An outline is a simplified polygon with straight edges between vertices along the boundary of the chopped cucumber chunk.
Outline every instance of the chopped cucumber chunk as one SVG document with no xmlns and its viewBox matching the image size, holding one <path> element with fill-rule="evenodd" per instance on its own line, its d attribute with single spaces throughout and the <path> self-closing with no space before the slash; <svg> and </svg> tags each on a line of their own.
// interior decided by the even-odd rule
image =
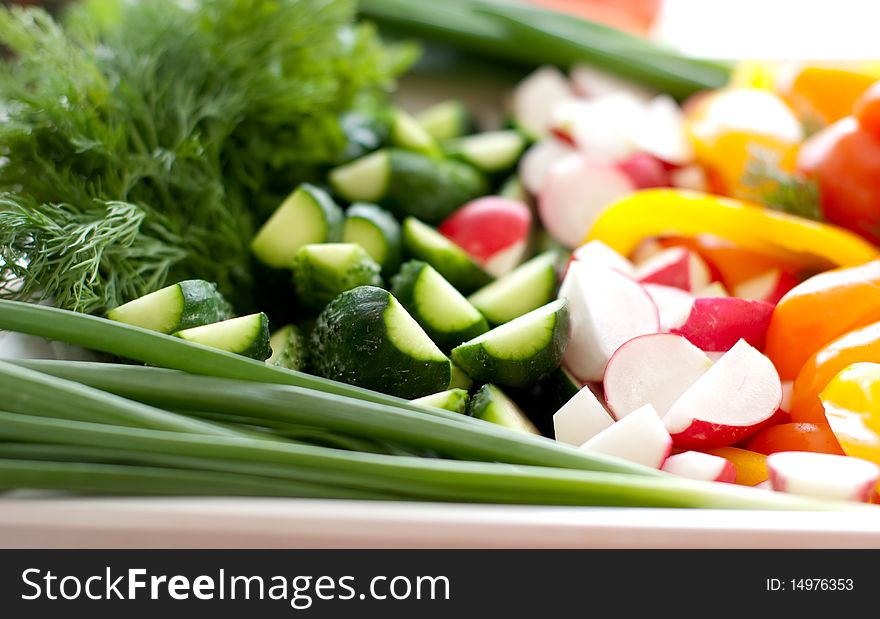
<svg viewBox="0 0 880 619">
<path fill-rule="evenodd" d="M 383 274 L 387 276 L 395 273 L 400 266 L 403 252 L 401 227 L 397 219 L 387 211 L 376 205 L 361 203 L 355 203 L 348 208 L 343 234 L 343 241 L 347 243 L 355 243 L 363 247 L 372 258 L 381 266 Z"/>
<path fill-rule="evenodd" d="M 312 244 L 301 247 L 295 257 L 293 265 L 293 280 L 299 302 L 313 309 L 321 309 L 341 292 L 363 285 L 382 286 L 380 267 L 360 245 L 349 243 L 328 243 L 326 244 Z"/>
<path fill-rule="evenodd" d="M 416 114 L 414 118 L 421 125 L 424 130 L 436 140 L 441 141 L 453 139 L 471 133 L 474 129 L 474 122 L 468 109 L 462 102 L 453 100 L 436 104 Z"/>
<path fill-rule="evenodd" d="M 486 319 L 439 273 L 427 263 L 414 260 L 405 264 L 398 275 L 392 279 L 392 292 L 440 347 L 447 350 L 488 330 Z"/>
<path fill-rule="evenodd" d="M 569 336 L 569 312 L 566 299 L 559 299 L 515 319 L 464 343 L 452 350 L 452 360 L 475 380 L 513 387 L 526 387 L 535 383 L 560 366 Z"/>
<path fill-rule="evenodd" d="M 110 310 L 106 316 L 111 320 L 167 334 L 177 331 L 224 320 L 232 315 L 231 306 L 219 292 L 215 284 L 201 280 L 185 280 L 148 294 Z"/>
<path fill-rule="evenodd" d="M 527 144 L 526 140 L 519 131 L 511 130 L 488 132 L 460 138 L 447 142 L 444 146 L 444 150 L 449 156 L 458 158 L 487 173 L 493 174 L 509 171 L 515 167 Z"/>
<path fill-rule="evenodd" d="M 381 150 L 370 154 L 332 170 L 329 175 L 329 181 L 334 191 L 346 200 L 351 201 L 377 202 L 384 197 L 388 189 L 390 173 L 390 159 L 388 151 Z"/>
<path fill-rule="evenodd" d="M 499 388 L 492 384 L 486 384 L 481 387 L 471 399 L 468 408 L 468 412 L 471 416 L 506 427 L 512 430 L 526 433 L 539 434 L 537 429 L 519 407 Z"/>
<path fill-rule="evenodd" d="M 271 355 L 267 360 L 268 364 L 299 371 L 305 370 L 307 365 L 306 360 L 307 352 L 305 339 L 297 326 L 289 323 L 271 335 L 270 339 Z"/>
<path fill-rule="evenodd" d="M 513 175 L 503 182 L 498 191 L 498 195 L 507 198 L 519 201 L 528 204 L 530 199 L 529 193 L 528 193 L 518 175 Z"/>
<path fill-rule="evenodd" d="M 264 313 L 256 313 L 215 323 L 178 331 L 175 335 L 185 340 L 226 351 L 243 355 L 262 361 L 270 357 L 271 353 L 269 340 L 268 319 Z"/>
<path fill-rule="evenodd" d="M 473 381 L 463 370 L 453 363 L 451 365 L 451 375 L 448 387 L 450 389 L 461 388 L 459 389 L 470 390 L 473 385 Z"/>
<path fill-rule="evenodd" d="M 447 410 L 458 413 L 465 413 L 469 399 L 469 393 L 464 389 L 460 389 L 456 388 L 429 395 L 413 400 L 413 402 L 423 405 Z"/>
<path fill-rule="evenodd" d="M 461 292 L 466 294 L 488 283 L 492 279 L 466 252 L 433 228 L 414 218 L 410 217 L 403 222 L 403 237 L 404 247 L 408 254 L 431 265 L 456 288 Z"/>
<path fill-rule="evenodd" d="M 342 293 L 329 303 L 320 314 L 311 336 L 312 346 L 311 355 L 312 369 L 317 375 L 408 399 L 412 399 L 447 389 L 451 378 L 451 363 L 418 324 L 389 292 L 375 286 L 361 286 Z"/>
<path fill-rule="evenodd" d="M 303 184 L 287 197 L 255 235 L 251 242 L 251 248 L 255 256 L 266 265 L 276 268 L 290 268 L 296 253 L 302 245 L 338 241 L 341 237 L 344 216 L 342 211 L 325 191 L 312 185 Z"/>
<path fill-rule="evenodd" d="M 334 191 L 348 201 L 374 202 L 386 208 L 396 216 L 401 218 L 412 215 L 430 223 L 438 223 L 463 204 L 486 193 L 488 189 L 487 179 L 476 168 L 463 162 L 450 159 L 439 159 L 417 152 L 394 148 L 382 150 L 332 170 L 329 179 Z"/>
<path fill-rule="evenodd" d="M 502 277 L 488 284 L 471 295 L 468 300 L 493 324 L 500 325 L 550 302 L 555 296 L 558 278 L 556 268 L 560 255 L 554 251 L 549 251 L 533 258 Z"/>
<path fill-rule="evenodd" d="M 439 155 L 441 151 L 435 139 L 408 113 L 398 108 L 394 110 L 391 131 L 391 143 L 398 147 L 431 156 Z"/>
</svg>

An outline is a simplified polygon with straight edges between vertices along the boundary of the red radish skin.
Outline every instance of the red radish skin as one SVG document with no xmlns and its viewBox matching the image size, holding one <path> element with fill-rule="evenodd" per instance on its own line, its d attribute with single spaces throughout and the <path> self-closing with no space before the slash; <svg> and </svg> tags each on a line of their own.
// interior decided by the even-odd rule
<svg viewBox="0 0 880 619">
<path fill-rule="evenodd" d="M 521 159 L 518 169 L 519 176 L 522 184 L 530 194 L 536 195 L 540 192 L 544 185 L 548 170 L 556 163 L 569 156 L 578 153 L 574 147 L 557 139 L 549 138 L 536 143 L 528 149 Z"/>
<path fill-rule="evenodd" d="M 653 468 L 660 469 L 671 452 L 672 440 L 658 415 L 650 405 L 645 405 L 601 432 L 584 443 L 580 448 L 585 451 L 605 454 L 632 461 Z"/>
<path fill-rule="evenodd" d="M 770 360 L 742 339 L 725 354 L 675 401 L 663 419 L 677 448 L 702 450 L 732 445 L 746 438 L 761 428 L 763 423 L 775 414 L 782 400 L 782 388 L 778 373 Z"/>
<path fill-rule="evenodd" d="M 694 298 L 689 307 L 686 302 L 673 309 L 678 312 L 679 319 L 670 325 L 669 332 L 684 336 L 695 345 L 705 351 L 720 352 L 730 350 L 741 338 L 757 349 L 763 349 L 767 332 L 774 306 L 763 301 L 730 297 Z"/>
<path fill-rule="evenodd" d="M 656 158 L 646 153 L 636 153 L 616 163 L 617 168 L 629 178 L 637 189 L 657 188 L 670 186 L 669 176 L 662 163 Z"/>
<path fill-rule="evenodd" d="M 792 275 L 777 269 L 773 269 L 741 283 L 734 288 L 734 295 L 741 298 L 761 300 L 776 305 L 783 296 L 800 283 L 798 279 Z"/>
<path fill-rule="evenodd" d="M 602 381 L 609 358 L 625 342 L 640 335 L 659 332 L 659 316 L 656 306 L 642 286 L 615 270 L 599 265 L 589 265 L 575 261 L 571 263 L 565 279 L 560 289 L 560 297 L 568 298 L 571 324 L 571 334 L 564 358 L 564 364 L 575 377 L 584 382 L 597 382 Z"/>
<path fill-rule="evenodd" d="M 635 279 L 644 284 L 650 283 L 675 287 L 690 292 L 700 290 L 709 285 L 711 276 L 709 268 L 700 256 L 694 252 L 682 247 L 674 247 L 662 251 L 641 263 L 635 269 Z"/>
<path fill-rule="evenodd" d="M 544 185 L 538 196 L 538 215 L 545 229 L 554 239 L 565 247 L 572 248 L 579 246 L 602 211 L 610 204 L 634 191 L 635 187 L 627 177 L 612 165 L 581 155 L 572 155 L 553 164 L 547 173 Z"/>
<path fill-rule="evenodd" d="M 487 267 L 494 262 L 496 270 L 515 267 L 523 257 L 532 224 L 532 217 L 529 207 L 518 201 L 496 196 L 488 196 L 471 201 L 459 208 L 443 222 L 437 230 L 472 256 L 482 267 Z M 490 273 L 496 277 L 505 273 Z M 498 259 L 504 255 L 503 261 Z"/>
<path fill-rule="evenodd" d="M 614 421 L 600 401 L 589 387 L 584 387 L 554 414 L 553 421 L 556 441 L 578 446 L 612 425 Z"/>
<path fill-rule="evenodd" d="M 724 483 L 735 483 L 736 477 L 736 468 L 730 461 L 722 457 L 695 451 L 686 451 L 668 457 L 664 463 L 662 471 L 690 479 L 705 481 L 712 481 Z"/>
<path fill-rule="evenodd" d="M 608 363 L 603 382 L 606 403 L 616 418 L 621 418 L 647 404 L 651 404 L 660 417 L 664 416 L 677 399 L 704 374 L 711 368 L 712 362 L 703 352 L 681 336 L 658 333 L 636 337 L 625 343 L 615 351 Z"/>
<path fill-rule="evenodd" d="M 880 467 L 871 462 L 854 457 L 810 452 L 788 451 L 769 455 L 766 461 L 770 480 L 773 490 L 822 499 L 868 502 L 880 477 Z"/>
</svg>

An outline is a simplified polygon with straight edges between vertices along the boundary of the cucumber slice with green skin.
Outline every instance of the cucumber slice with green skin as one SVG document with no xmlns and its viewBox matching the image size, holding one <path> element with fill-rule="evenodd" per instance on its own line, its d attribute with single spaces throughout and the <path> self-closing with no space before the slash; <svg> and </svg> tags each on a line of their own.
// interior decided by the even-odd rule
<svg viewBox="0 0 880 619">
<path fill-rule="evenodd" d="M 487 331 L 489 327 L 485 317 L 476 309 L 445 279 L 431 266 L 424 261 L 413 260 L 404 264 L 400 272 L 393 278 L 391 291 L 442 350 L 448 350 Z"/>
<path fill-rule="evenodd" d="M 518 175 L 512 175 L 502 183 L 498 191 L 499 196 L 519 201 L 523 203 L 528 204 L 530 200 L 529 194 Z"/>
<path fill-rule="evenodd" d="M 339 163 L 347 162 L 366 155 L 380 148 L 389 138 L 393 121 L 393 111 L 381 95 L 372 93 L 360 95 L 349 110 L 341 115 L 339 123 L 346 139 L 346 146 Z"/>
<path fill-rule="evenodd" d="M 527 415 L 541 434 L 549 438 L 555 438 L 555 430 L 553 422 L 553 415 L 579 391 L 581 387 L 580 383 L 564 368 L 560 367 L 532 386 L 524 389 L 509 389 L 507 393 Z"/>
<path fill-rule="evenodd" d="M 271 355 L 267 360 L 268 364 L 299 371 L 303 371 L 307 368 L 306 357 L 306 340 L 298 328 L 292 324 L 288 324 L 273 333 L 270 338 Z"/>
<path fill-rule="evenodd" d="M 488 189 L 487 179 L 474 167 L 459 161 L 448 159 L 438 159 L 416 152 L 399 149 L 385 149 L 331 170 L 329 177 L 330 184 L 335 192 L 349 202 L 373 202 L 386 208 L 399 218 L 414 216 L 430 223 L 439 223 L 461 205 L 486 193 Z"/>
<path fill-rule="evenodd" d="M 271 356 L 270 340 L 267 317 L 263 312 L 248 315 L 210 324 L 179 331 L 173 334 L 188 341 L 249 357 L 260 361 L 264 361 Z"/>
<path fill-rule="evenodd" d="M 443 143 L 444 151 L 448 156 L 460 159 L 482 171 L 489 174 L 503 173 L 513 169 L 518 162 L 527 144 L 526 139 L 516 130 L 503 130 L 483 133 L 459 138 Z"/>
<path fill-rule="evenodd" d="M 451 354 L 453 361 L 475 380 L 513 387 L 526 387 L 539 381 L 560 366 L 569 337 L 570 320 L 568 307 L 566 299 L 559 299 L 504 324 L 453 349 Z"/>
<path fill-rule="evenodd" d="M 327 192 L 313 185 L 302 184 L 284 200 L 253 238 L 251 242 L 251 249 L 258 260 L 271 267 L 278 268 L 290 268 L 296 253 L 303 245 L 314 243 L 334 242 L 341 238 L 344 216 L 342 209 L 333 201 Z"/>
<path fill-rule="evenodd" d="M 436 140 L 409 114 L 398 108 L 393 111 L 393 119 L 391 129 L 390 140 L 393 145 L 430 156 L 439 156 L 442 152 Z"/>
<path fill-rule="evenodd" d="M 415 399 L 413 402 L 423 405 L 443 409 L 458 413 L 465 413 L 470 396 L 465 389 L 456 388 Z"/>
<path fill-rule="evenodd" d="M 380 273 L 380 267 L 361 246 L 353 243 L 326 243 L 305 245 L 296 254 L 293 265 L 293 281 L 299 302 L 308 307 L 319 310 L 342 292 L 363 285 L 381 286 L 383 282 Z"/>
<path fill-rule="evenodd" d="M 494 384 L 485 384 L 477 391 L 471 399 L 468 408 L 468 415 L 503 426 L 515 431 L 534 434 L 540 434 L 528 418 L 510 398 Z"/>
<path fill-rule="evenodd" d="M 461 389 L 469 391 L 473 385 L 473 381 L 466 373 L 453 363 L 451 365 L 451 375 L 448 387 L 450 389 Z"/>
<path fill-rule="evenodd" d="M 417 398 L 447 389 L 451 379 L 451 364 L 449 360 L 399 302 L 388 291 L 372 286 L 362 286 L 342 293 L 327 305 L 319 316 L 312 335 L 311 358 L 313 372 L 319 376 L 409 399 Z"/>
<path fill-rule="evenodd" d="M 110 310 L 107 315 L 109 319 L 131 325 L 167 334 L 181 330 L 225 320 L 232 316 L 232 307 L 217 290 L 216 284 L 201 280 L 185 280 L 148 294 Z"/>
<path fill-rule="evenodd" d="M 381 267 L 384 275 L 389 276 L 398 270 L 402 261 L 403 248 L 401 226 L 397 219 L 387 211 L 376 205 L 364 203 L 355 203 L 350 206 L 346 213 L 346 218 L 343 233 L 343 241 L 347 243 L 355 243 L 364 248 L 367 252 Z"/>
<path fill-rule="evenodd" d="M 410 256 L 428 263 L 432 266 L 463 294 L 469 293 L 493 280 L 466 252 L 433 228 L 414 218 L 410 217 L 403 221 L 403 247 Z"/>
<path fill-rule="evenodd" d="M 503 324 L 550 302 L 556 295 L 558 277 L 556 268 L 559 261 L 559 254 L 554 251 L 548 251 L 533 258 L 502 277 L 492 282 L 470 295 L 468 299 L 493 325 Z"/>
<path fill-rule="evenodd" d="M 462 102 L 453 100 L 439 103 L 428 108 L 418 113 L 414 117 L 424 130 L 436 140 L 443 141 L 460 137 L 472 133 L 475 129 L 475 124 L 468 108 Z"/>
</svg>

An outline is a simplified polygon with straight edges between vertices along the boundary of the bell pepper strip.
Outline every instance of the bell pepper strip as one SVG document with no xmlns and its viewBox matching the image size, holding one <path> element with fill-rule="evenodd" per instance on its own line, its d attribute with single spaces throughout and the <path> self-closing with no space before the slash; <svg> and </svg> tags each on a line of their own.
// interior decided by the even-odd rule
<svg viewBox="0 0 880 619">
<path fill-rule="evenodd" d="M 828 423 L 785 423 L 766 427 L 751 437 L 746 444 L 747 450 L 767 455 L 783 451 L 806 451 L 839 455 L 845 455 Z"/>
<path fill-rule="evenodd" d="M 701 192 L 669 189 L 649 189 L 636 192 L 608 206 L 600 215 L 584 241 L 600 240 L 623 255 L 628 255 L 646 238 L 676 236 L 695 237 L 702 234 L 710 234 L 727 240 L 742 248 L 798 264 L 803 271 L 819 272 L 829 268 L 860 265 L 880 256 L 877 247 L 856 235 L 839 228 L 798 217 L 764 209 L 752 203 L 715 196 Z"/>
<path fill-rule="evenodd" d="M 846 455 L 862 458 L 880 464 L 880 364 L 863 362 L 850 365 L 834 377 L 821 393 L 821 398 L 830 426 Z"/>
<path fill-rule="evenodd" d="M 847 332 L 880 320 L 880 259 L 859 266 L 838 269 L 818 274 L 801 283 L 786 294 L 775 307 L 767 333 L 765 353 L 775 364 L 783 380 L 794 380 L 813 354 Z"/>
<path fill-rule="evenodd" d="M 855 103 L 872 84 L 878 80 L 877 76 L 854 68 L 846 67 L 830 67 L 806 66 L 790 74 L 778 84 L 780 94 L 792 108 L 803 123 L 808 127 L 817 128 L 830 124 L 850 114 Z"/>
<path fill-rule="evenodd" d="M 847 333 L 820 349 L 803 365 L 794 383 L 790 412 L 792 421 L 814 423 L 827 423 L 820 396 L 822 391 L 838 373 L 851 364 L 859 362 L 871 362 L 880 363 L 880 322 L 874 322 L 862 328 Z"/>
<path fill-rule="evenodd" d="M 735 447 L 721 447 L 705 450 L 706 453 L 722 457 L 732 462 L 736 470 L 735 484 L 747 486 L 755 486 L 767 480 L 769 476 L 766 465 L 766 455 Z"/>
</svg>

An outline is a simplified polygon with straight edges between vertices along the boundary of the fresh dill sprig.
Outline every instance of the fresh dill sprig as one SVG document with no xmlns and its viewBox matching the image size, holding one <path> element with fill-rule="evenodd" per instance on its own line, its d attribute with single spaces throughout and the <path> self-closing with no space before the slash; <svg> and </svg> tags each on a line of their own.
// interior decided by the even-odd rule
<svg viewBox="0 0 880 619">
<path fill-rule="evenodd" d="M 92 0 L 74 8 L 61 26 L 40 9 L 0 8 L 0 41 L 12 54 L 0 67 L 0 191 L 0 263 L 24 284 L 0 287 L 0 298 L 30 298 L 36 294 L 66 308 L 97 313 L 168 284 L 168 280 L 195 277 L 216 281 L 221 291 L 241 309 L 250 307 L 254 282 L 248 246 L 252 233 L 277 203 L 299 181 L 311 179 L 342 156 L 347 143 L 338 120 L 360 94 L 387 92 L 406 60 L 400 49 L 384 47 L 370 27 L 353 24 L 354 8 L 351 0 L 204 0 L 182 3 L 177 0 Z"/>
<path fill-rule="evenodd" d="M 795 173 L 790 173 L 781 169 L 778 158 L 764 149 L 752 149 L 743 179 L 743 184 L 750 193 L 748 197 L 774 210 L 818 221 L 823 220 L 818 184 L 813 180 L 802 177 Z"/>
</svg>

